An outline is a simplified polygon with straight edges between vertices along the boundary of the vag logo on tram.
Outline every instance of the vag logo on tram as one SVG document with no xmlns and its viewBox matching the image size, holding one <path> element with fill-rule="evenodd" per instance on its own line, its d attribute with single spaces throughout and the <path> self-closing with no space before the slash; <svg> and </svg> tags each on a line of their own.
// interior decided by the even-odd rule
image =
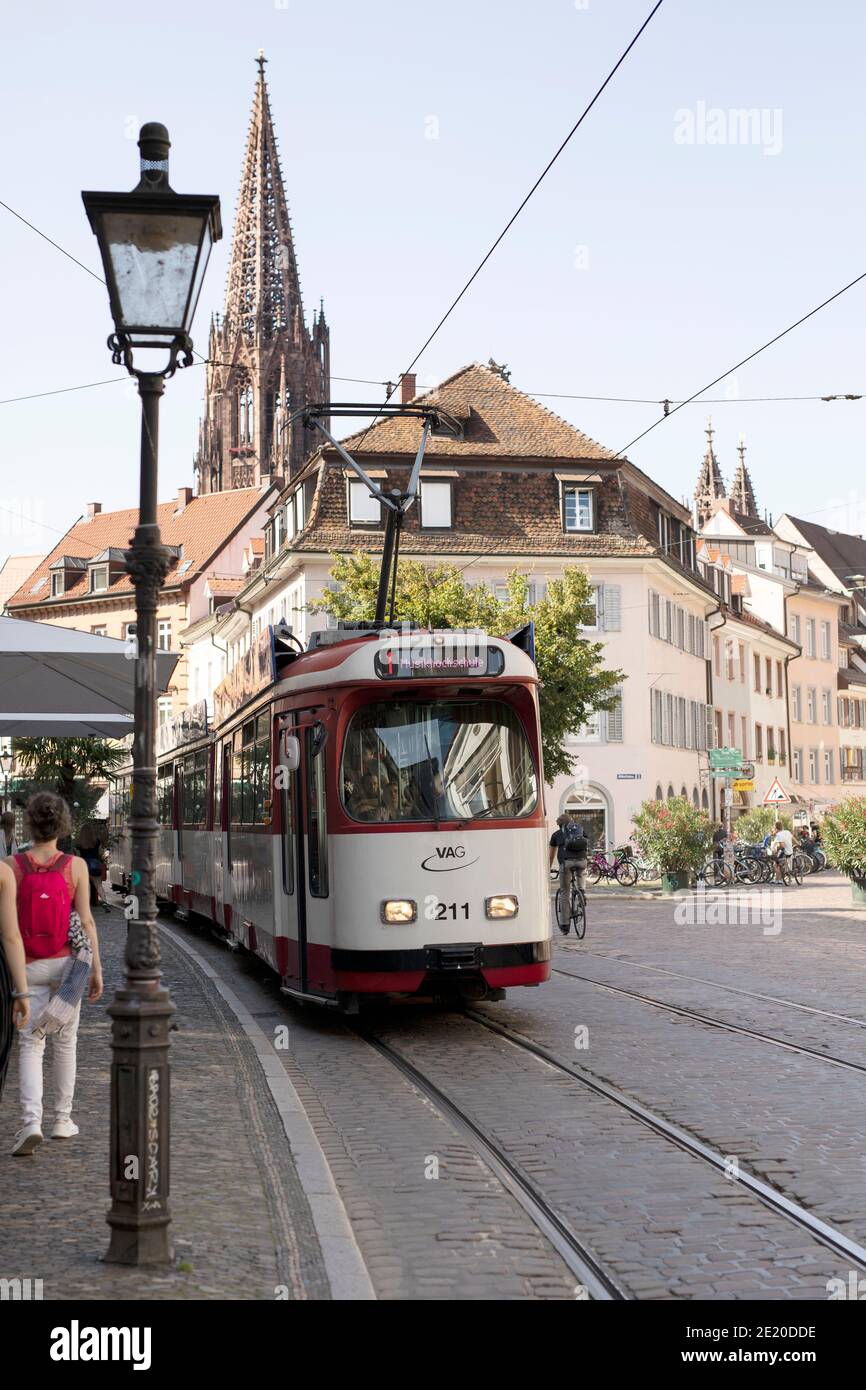
<svg viewBox="0 0 866 1390">
<path fill-rule="evenodd" d="M 428 871 L 451 871 L 469 866 L 478 862 L 477 858 L 470 861 L 465 861 L 465 847 L 461 845 L 439 847 L 423 861 L 421 867 Z M 441 861 L 458 860 L 465 862 L 447 864 Z"/>
</svg>

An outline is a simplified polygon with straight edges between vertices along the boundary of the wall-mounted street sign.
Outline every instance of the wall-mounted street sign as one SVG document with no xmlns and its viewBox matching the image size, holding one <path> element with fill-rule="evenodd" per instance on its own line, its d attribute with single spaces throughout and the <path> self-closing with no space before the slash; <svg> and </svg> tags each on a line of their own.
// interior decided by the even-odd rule
<svg viewBox="0 0 866 1390">
<path fill-rule="evenodd" d="M 738 769 L 743 760 L 743 754 L 741 749 L 729 747 L 709 749 L 709 766 L 711 770 L 718 769 Z"/>
<path fill-rule="evenodd" d="M 642 780 L 642 774 L 633 772 L 622 772 L 616 774 L 616 780 Z"/>
<path fill-rule="evenodd" d="M 791 802 L 791 797 L 782 786 L 778 778 L 775 778 L 764 796 L 763 801 L 764 805 L 786 804 Z"/>
</svg>

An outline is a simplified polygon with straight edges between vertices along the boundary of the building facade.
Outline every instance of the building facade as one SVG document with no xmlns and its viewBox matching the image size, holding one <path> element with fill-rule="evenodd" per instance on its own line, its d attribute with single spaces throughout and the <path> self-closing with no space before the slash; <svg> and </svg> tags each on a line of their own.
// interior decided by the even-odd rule
<svg viewBox="0 0 866 1390">
<path fill-rule="evenodd" d="M 605 449 L 507 383 L 498 372 L 476 364 L 462 370 L 420 399 L 439 404 L 462 423 L 460 439 L 431 436 L 422 470 L 418 504 L 408 513 L 400 553 L 429 564 L 454 563 L 468 579 L 498 589 L 515 568 L 527 576 L 535 599 L 570 563 L 586 566 L 595 590 L 594 620 L 585 635 L 603 643 L 605 665 L 625 672 L 617 708 L 590 721 L 570 746 L 575 768 L 547 792 L 551 819 L 566 807 L 578 811 L 598 842 L 620 842 L 630 834 L 632 814 L 647 797 L 683 794 L 710 809 L 706 748 L 710 706 L 708 620 L 719 604 L 697 565 L 690 513 L 637 468 Z M 260 563 L 254 560 L 242 589 L 184 636 L 190 669 L 203 667 L 217 642 L 232 667 L 267 624 L 286 620 L 302 642 L 328 621 L 312 607 L 327 587 L 334 553 L 381 553 L 384 531 L 383 511 L 333 448 L 324 445 L 270 502 Z M 417 418 L 386 419 L 343 443 L 382 488 L 405 487 L 421 434 Z M 401 382 L 401 400 L 414 399 L 414 380 Z"/>
</svg>

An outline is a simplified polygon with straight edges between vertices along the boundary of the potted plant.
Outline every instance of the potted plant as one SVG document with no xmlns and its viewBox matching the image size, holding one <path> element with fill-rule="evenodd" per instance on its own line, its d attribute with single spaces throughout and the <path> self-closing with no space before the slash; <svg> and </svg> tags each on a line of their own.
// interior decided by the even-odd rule
<svg viewBox="0 0 866 1390">
<path fill-rule="evenodd" d="M 711 850 L 711 822 L 707 813 L 694 807 L 687 798 L 677 797 L 665 802 L 646 800 L 634 818 L 635 838 L 643 858 L 660 867 L 663 893 L 671 894 L 688 886 L 690 874 L 698 870 Z"/>
<path fill-rule="evenodd" d="M 829 863 L 849 878 L 852 889 L 852 900 L 859 905 L 866 905 L 866 796 L 853 796 L 844 799 L 835 810 L 825 815 L 821 827 L 822 838 Z"/>
</svg>

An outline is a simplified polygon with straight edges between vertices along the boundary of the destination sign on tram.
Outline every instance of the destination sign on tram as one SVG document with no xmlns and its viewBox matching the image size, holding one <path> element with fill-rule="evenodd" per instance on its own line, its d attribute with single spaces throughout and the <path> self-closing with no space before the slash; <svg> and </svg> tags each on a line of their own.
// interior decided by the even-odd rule
<svg viewBox="0 0 866 1390">
<path fill-rule="evenodd" d="M 409 645 L 379 648 L 374 655 L 374 670 L 381 679 L 480 677 L 501 675 L 504 669 L 504 655 L 501 648 L 489 645 L 484 638 L 473 637 L 467 640 L 434 638 L 420 640 Z"/>
</svg>

